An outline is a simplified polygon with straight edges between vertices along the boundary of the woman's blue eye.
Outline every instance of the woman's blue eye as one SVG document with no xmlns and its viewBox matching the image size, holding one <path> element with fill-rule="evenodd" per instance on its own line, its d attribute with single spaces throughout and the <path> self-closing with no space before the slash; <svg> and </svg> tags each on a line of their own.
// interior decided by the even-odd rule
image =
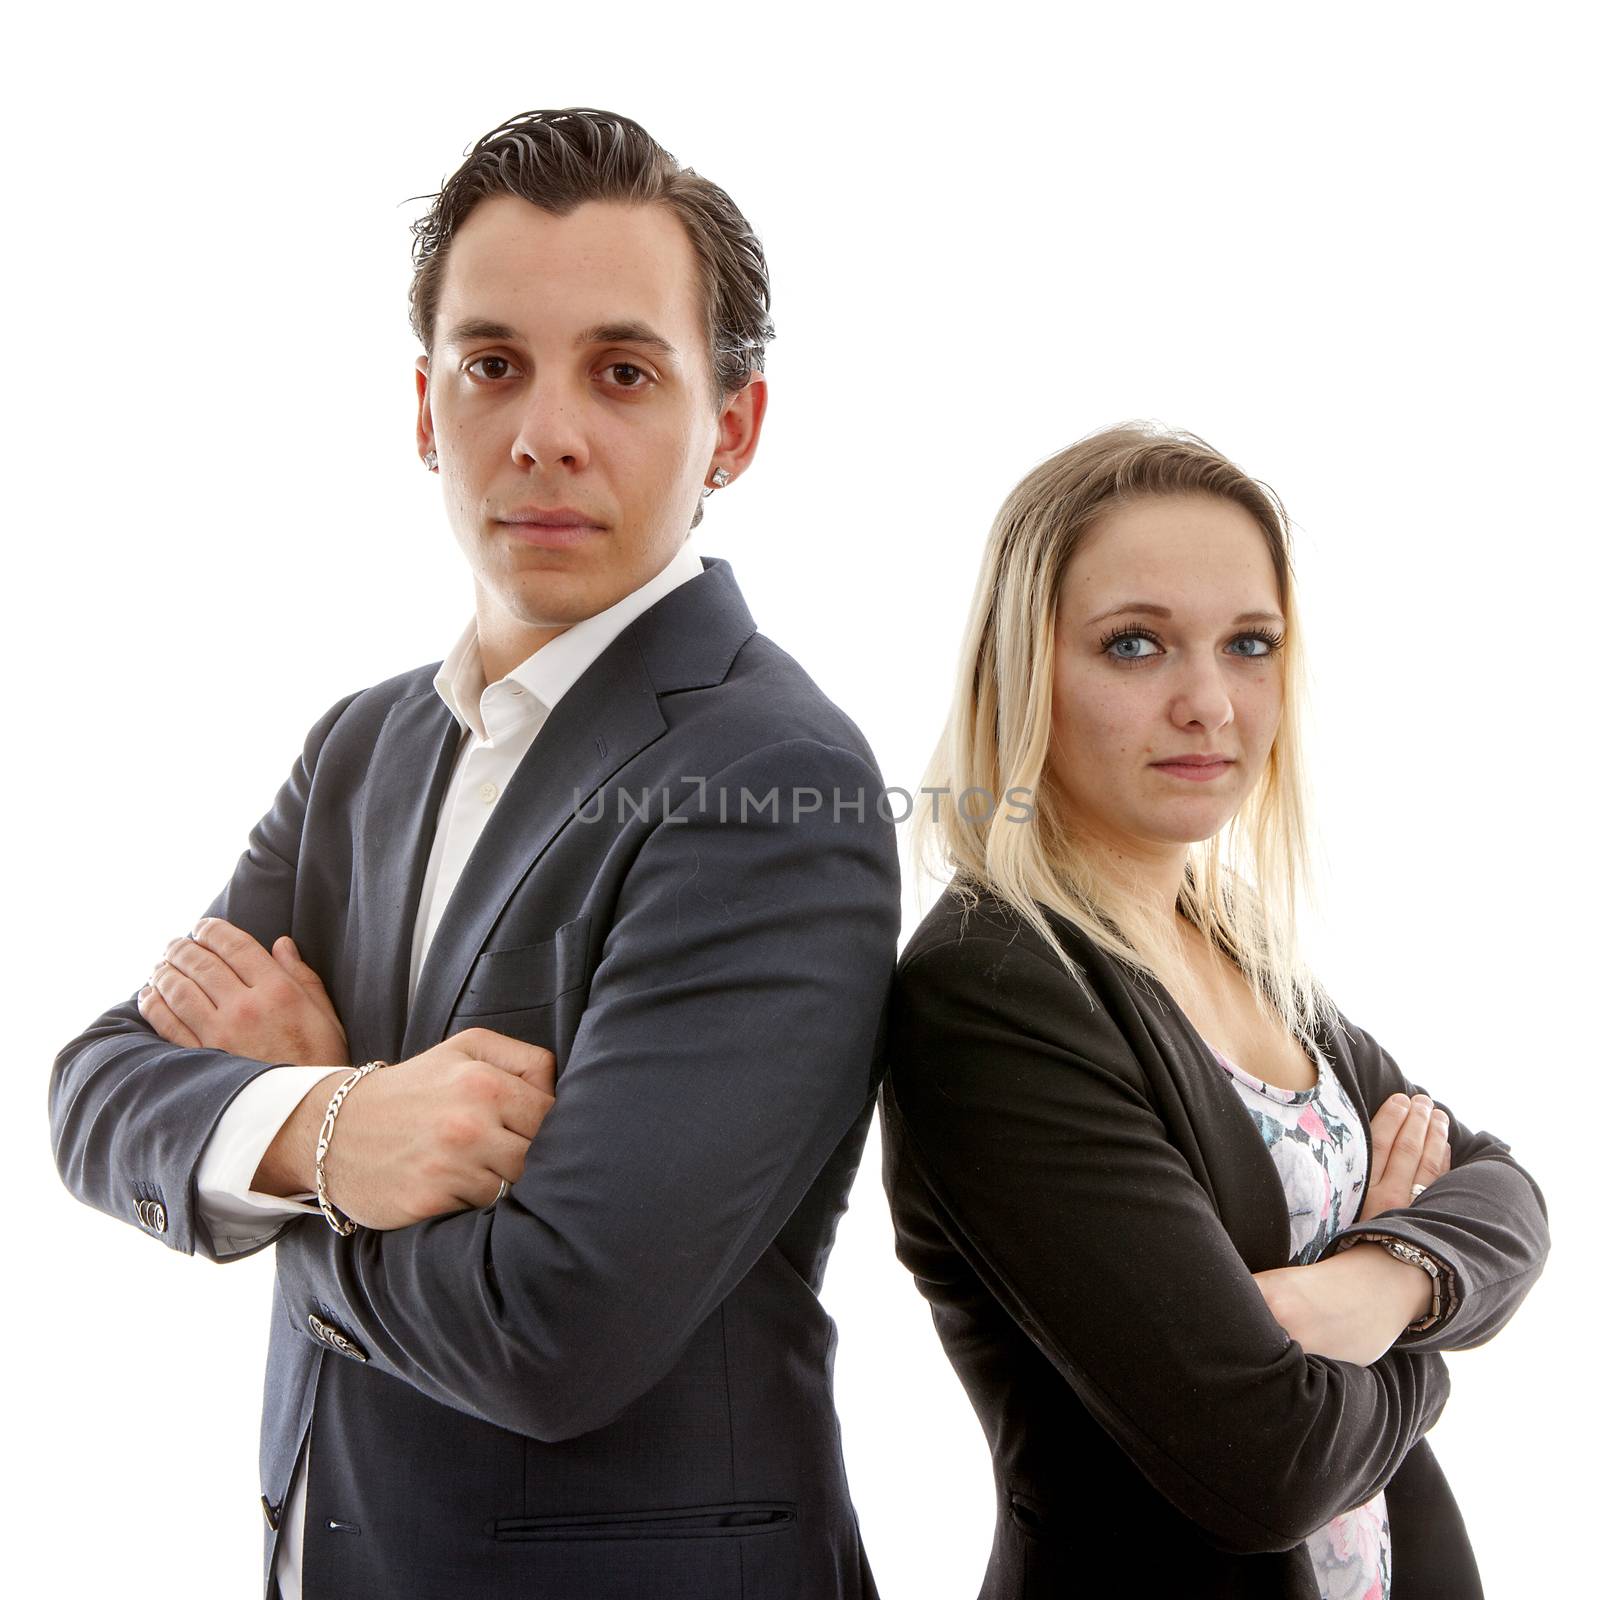
<svg viewBox="0 0 1600 1600">
<path fill-rule="evenodd" d="M 1283 643 L 1283 634 L 1252 633 L 1239 636 L 1235 642 L 1252 642 L 1260 646 L 1260 649 L 1241 653 L 1248 659 L 1261 659 L 1274 653 Z"/>
<path fill-rule="evenodd" d="M 1134 663 L 1144 661 L 1161 652 L 1159 642 L 1153 633 L 1141 628 L 1121 630 L 1102 639 L 1100 648 L 1112 659 L 1119 662 Z M 1254 632 L 1237 636 L 1230 643 L 1230 651 L 1247 660 L 1261 660 L 1271 655 L 1281 647 L 1283 640 L 1282 633 Z M 1262 648 L 1247 651 L 1233 650 L 1232 646 L 1242 642 L 1252 642 Z M 1152 647 L 1147 651 L 1137 648 L 1142 644 L 1148 644 Z M 1122 650 L 1121 646 L 1133 646 Z"/>
<path fill-rule="evenodd" d="M 1125 634 L 1113 640 L 1108 652 L 1120 659 L 1129 660 L 1140 659 L 1147 654 L 1155 653 L 1153 648 L 1148 652 L 1135 649 L 1128 651 L 1119 650 L 1117 646 L 1128 645 L 1136 646 L 1152 643 L 1146 638 L 1139 635 Z"/>
<path fill-rule="evenodd" d="M 1147 659 L 1156 652 L 1157 641 L 1147 630 L 1136 628 L 1120 630 L 1101 639 L 1101 650 L 1115 661 L 1132 663 Z M 1129 644 L 1136 646 L 1141 643 L 1150 643 L 1152 648 L 1151 652 L 1118 650 L 1118 646 Z"/>
</svg>

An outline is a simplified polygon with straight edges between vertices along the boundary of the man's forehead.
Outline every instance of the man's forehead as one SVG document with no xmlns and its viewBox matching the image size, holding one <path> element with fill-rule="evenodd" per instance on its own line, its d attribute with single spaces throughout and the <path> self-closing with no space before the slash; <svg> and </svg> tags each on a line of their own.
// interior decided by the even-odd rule
<svg viewBox="0 0 1600 1600">
<path fill-rule="evenodd" d="M 438 328 L 447 340 L 457 329 L 494 326 L 502 331 L 490 337 L 526 338 L 559 325 L 566 337 L 587 329 L 630 326 L 650 330 L 670 343 L 682 345 L 698 319 L 698 285 L 694 252 L 681 222 L 665 207 L 589 201 L 560 218 L 514 196 L 496 196 L 474 208 L 452 242 L 441 287 Z"/>
</svg>

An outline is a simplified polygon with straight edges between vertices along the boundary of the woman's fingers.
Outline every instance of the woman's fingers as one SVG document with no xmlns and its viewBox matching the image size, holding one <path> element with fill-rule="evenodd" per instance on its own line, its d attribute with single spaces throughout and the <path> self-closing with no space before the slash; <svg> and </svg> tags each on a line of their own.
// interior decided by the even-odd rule
<svg viewBox="0 0 1600 1600">
<path fill-rule="evenodd" d="M 1432 1113 L 1421 1156 L 1412 1184 L 1429 1184 L 1450 1168 L 1449 1123 L 1445 1113 L 1435 1107 Z"/>
<path fill-rule="evenodd" d="M 1373 1156 L 1371 1165 L 1376 1177 L 1370 1182 L 1359 1220 L 1365 1220 L 1383 1211 L 1410 1206 L 1414 1184 L 1432 1181 L 1422 1168 L 1433 1119 L 1433 1106 L 1428 1096 L 1419 1094 L 1409 1098 L 1401 1094 L 1390 1098 L 1372 1119 Z"/>
<path fill-rule="evenodd" d="M 1376 1187 L 1384 1175 L 1396 1135 L 1404 1124 L 1410 1109 L 1410 1097 L 1398 1094 L 1384 1102 L 1371 1120 L 1372 1158 L 1371 1186 Z"/>
<path fill-rule="evenodd" d="M 1393 1177 L 1404 1184 L 1406 1201 L 1410 1200 L 1410 1185 L 1417 1181 L 1416 1176 L 1431 1123 L 1432 1103 L 1428 1096 L 1413 1096 L 1408 1114 L 1396 1137 L 1390 1153 L 1389 1164 Z"/>
</svg>

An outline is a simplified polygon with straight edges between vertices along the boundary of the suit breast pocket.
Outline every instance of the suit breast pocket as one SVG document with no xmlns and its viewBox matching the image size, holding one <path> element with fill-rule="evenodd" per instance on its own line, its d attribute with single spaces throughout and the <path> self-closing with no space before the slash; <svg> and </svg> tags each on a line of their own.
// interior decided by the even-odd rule
<svg viewBox="0 0 1600 1600">
<path fill-rule="evenodd" d="M 537 943 L 483 950 L 473 964 L 454 1012 L 459 1019 L 511 1014 L 553 1006 L 563 996 L 583 987 L 588 980 L 588 948 L 591 919 L 587 913 L 559 927 L 551 938 Z"/>
</svg>

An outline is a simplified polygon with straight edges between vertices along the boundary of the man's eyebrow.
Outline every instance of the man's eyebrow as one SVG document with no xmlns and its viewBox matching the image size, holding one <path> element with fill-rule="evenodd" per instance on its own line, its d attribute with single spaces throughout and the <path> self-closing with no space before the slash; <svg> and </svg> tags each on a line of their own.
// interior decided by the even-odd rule
<svg viewBox="0 0 1600 1600">
<path fill-rule="evenodd" d="M 656 350 L 665 358 L 679 360 L 679 352 L 668 340 L 640 320 L 622 320 L 596 324 L 583 330 L 574 338 L 573 348 L 605 343 L 633 343 Z M 479 340 L 500 340 L 519 341 L 521 336 L 516 329 L 507 324 L 490 319 L 468 318 L 450 328 L 447 340 L 450 345 L 459 345 Z"/>
<path fill-rule="evenodd" d="M 470 318 L 460 322 L 450 329 L 446 342 L 452 345 L 458 345 L 481 339 L 502 340 L 515 340 L 520 337 L 516 330 L 505 324 L 488 319 Z"/>
<path fill-rule="evenodd" d="M 1099 614 L 1085 622 L 1087 626 L 1121 614 L 1132 613 L 1147 614 L 1169 620 L 1172 615 L 1170 608 L 1144 601 L 1134 601 L 1121 604 Z M 1270 623 L 1281 623 L 1284 619 L 1276 612 L 1258 610 L 1240 613 L 1233 620 L 1233 625 L 1255 622 Z"/>
<path fill-rule="evenodd" d="M 647 346 L 674 360 L 678 358 L 678 351 L 668 340 L 640 320 L 624 320 L 597 324 L 579 333 L 574 340 L 574 349 L 587 344 L 618 343 L 632 343 Z"/>
</svg>

